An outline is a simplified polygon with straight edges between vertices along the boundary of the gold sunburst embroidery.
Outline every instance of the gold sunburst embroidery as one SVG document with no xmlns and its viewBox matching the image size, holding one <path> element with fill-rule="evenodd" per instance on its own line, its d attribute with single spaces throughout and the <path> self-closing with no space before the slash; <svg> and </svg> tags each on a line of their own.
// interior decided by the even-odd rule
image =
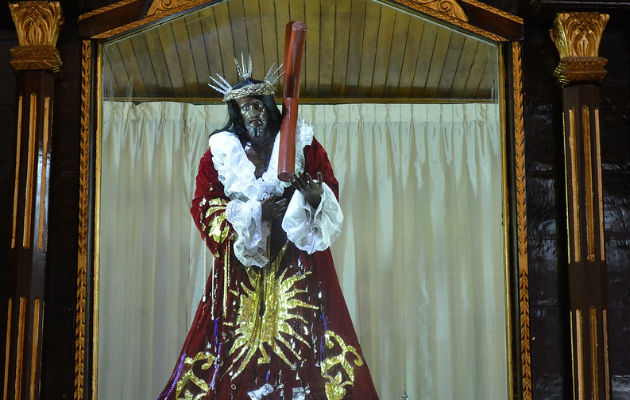
<svg viewBox="0 0 630 400">
<path fill-rule="evenodd" d="M 265 364 L 270 362 L 270 357 L 264 345 L 269 346 L 274 353 L 291 367 L 295 365 L 288 359 L 292 355 L 296 361 L 301 361 L 301 357 L 294 349 L 287 336 L 300 342 L 310 348 L 309 344 L 303 336 L 292 328 L 290 320 L 297 320 L 304 323 L 308 322 L 294 310 L 299 307 L 304 308 L 316 309 L 318 308 L 295 297 L 307 291 L 295 288 L 296 283 L 306 278 L 310 272 L 285 277 L 288 269 L 284 269 L 278 276 L 279 267 L 287 247 L 286 243 L 275 260 L 262 270 L 254 267 L 247 267 L 247 283 L 241 283 L 242 293 L 232 291 L 239 299 L 239 308 L 236 320 L 235 340 L 228 355 L 236 354 L 229 369 L 233 371 L 232 378 L 237 377 L 241 373 L 256 354 L 260 351 L 260 356 L 257 360 L 257 364 Z M 262 307 L 265 311 L 260 315 Z"/>
</svg>

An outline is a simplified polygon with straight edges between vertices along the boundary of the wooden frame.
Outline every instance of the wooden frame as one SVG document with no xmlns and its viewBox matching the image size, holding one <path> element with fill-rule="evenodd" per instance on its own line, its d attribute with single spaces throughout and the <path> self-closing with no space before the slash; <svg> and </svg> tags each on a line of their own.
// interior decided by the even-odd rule
<svg viewBox="0 0 630 400">
<path fill-rule="evenodd" d="M 525 164 L 521 44 L 523 19 L 473 0 L 388 0 L 394 5 L 417 12 L 457 30 L 482 37 L 499 45 L 502 68 L 501 108 L 506 130 L 506 160 L 508 177 L 504 185 L 510 194 L 504 205 L 504 215 L 509 216 L 505 230 L 507 248 L 506 255 L 509 282 L 506 282 L 508 302 L 508 330 L 509 398 L 530 400 L 532 396 L 529 313 L 529 285 L 528 278 Z M 95 167 L 100 161 L 96 133 L 100 123 L 100 115 L 94 112 L 99 106 L 100 40 L 113 38 L 217 2 L 205 0 L 123 0 L 80 16 L 79 31 L 84 38 L 82 46 L 80 170 L 76 323 L 74 400 L 92 399 L 97 384 L 91 373 L 96 362 L 90 349 L 94 342 L 94 308 L 98 306 L 94 300 L 99 295 L 93 291 L 93 280 L 97 273 L 91 267 L 99 252 L 92 234 L 98 222 L 95 218 L 96 198 L 94 191 Z"/>
</svg>

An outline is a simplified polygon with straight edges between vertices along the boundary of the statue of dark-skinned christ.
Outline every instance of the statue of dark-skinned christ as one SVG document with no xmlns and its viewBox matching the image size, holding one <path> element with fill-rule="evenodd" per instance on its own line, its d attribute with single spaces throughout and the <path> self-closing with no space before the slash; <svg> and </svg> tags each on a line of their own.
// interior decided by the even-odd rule
<svg viewBox="0 0 630 400">
<path fill-rule="evenodd" d="M 314 137 L 312 127 L 303 123 L 298 126 L 295 135 L 295 176 L 289 183 L 278 179 L 279 129 L 283 119 L 273 97 L 275 86 L 273 67 L 263 81 L 251 79 L 251 69 L 241 63 L 237 68 L 242 80 L 232 86 L 221 78 L 216 82 L 228 109 L 229 122 L 209 136 L 209 148 L 200 161 L 191 211 L 194 221 L 215 259 L 204 293 L 172 375 L 158 399 L 282 399 L 291 400 L 322 399 L 331 400 L 352 399 L 369 400 L 378 398 L 341 291 L 329 247 L 340 233 L 343 217 L 338 201 L 338 184 L 325 151 Z"/>
</svg>

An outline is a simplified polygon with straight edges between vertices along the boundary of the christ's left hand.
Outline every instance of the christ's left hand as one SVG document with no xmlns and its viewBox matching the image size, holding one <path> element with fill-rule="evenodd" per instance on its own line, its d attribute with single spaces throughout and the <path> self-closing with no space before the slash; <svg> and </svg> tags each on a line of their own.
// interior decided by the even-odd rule
<svg viewBox="0 0 630 400">
<path fill-rule="evenodd" d="M 291 183 L 297 190 L 299 190 L 306 200 L 312 207 L 316 209 L 319 205 L 321 200 L 321 196 L 323 192 L 322 179 L 322 173 L 318 171 L 317 176 L 318 180 L 313 180 L 309 174 L 307 173 L 295 176 Z"/>
</svg>

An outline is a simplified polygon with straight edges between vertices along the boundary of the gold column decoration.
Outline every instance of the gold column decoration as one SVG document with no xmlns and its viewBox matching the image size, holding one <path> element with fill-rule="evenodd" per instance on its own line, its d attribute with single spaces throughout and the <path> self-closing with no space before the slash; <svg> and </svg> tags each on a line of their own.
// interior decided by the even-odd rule
<svg viewBox="0 0 630 400">
<path fill-rule="evenodd" d="M 596 82 L 603 80 L 607 73 L 604 68 L 608 59 L 598 56 L 600 43 L 603 31 L 609 19 L 609 15 L 595 12 L 575 12 L 573 13 L 562 13 L 558 14 L 550 31 L 550 35 L 557 48 L 561 58 L 560 62 L 555 70 L 554 75 L 561 83 L 566 84 L 577 81 Z"/>
<path fill-rule="evenodd" d="M 598 54 L 603 31 L 610 16 L 595 12 L 558 13 L 549 35 L 560 53 L 560 61 L 554 74 L 558 81 L 563 87 L 564 154 L 568 257 L 568 284 L 570 301 L 573 393 L 574 399 L 608 399 L 610 395 L 606 320 L 607 296 L 607 281 L 603 219 L 599 113 L 599 89 L 597 85 L 607 75 L 604 67 L 607 60 Z"/>
<path fill-rule="evenodd" d="M 3 394 L 3 399 L 40 399 L 44 336 L 43 323 L 44 319 L 47 263 L 49 199 L 52 154 L 54 95 L 55 78 L 54 73 L 61 68 L 61 60 L 56 45 L 62 23 L 61 7 L 59 2 L 37 1 L 25 1 L 8 4 L 16 29 L 19 45 L 11 49 L 12 58 L 10 62 L 16 72 L 16 91 L 12 94 L 18 101 L 16 128 L 15 169 L 12 211 L 12 230 L 9 254 L 8 275 L 11 279 L 7 285 L 10 299 L 7 325 L 13 328 L 7 332 Z"/>
<path fill-rule="evenodd" d="M 9 4 L 10 11 L 17 31 L 19 46 L 12 48 L 11 53 L 12 57 L 11 64 L 16 70 L 47 70 L 58 71 L 62 64 L 59 52 L 56 48 L 56 44 L 61 26 L 63 22 L 60 3 L 43 1 L 25 1 Z"/>
</svg>

